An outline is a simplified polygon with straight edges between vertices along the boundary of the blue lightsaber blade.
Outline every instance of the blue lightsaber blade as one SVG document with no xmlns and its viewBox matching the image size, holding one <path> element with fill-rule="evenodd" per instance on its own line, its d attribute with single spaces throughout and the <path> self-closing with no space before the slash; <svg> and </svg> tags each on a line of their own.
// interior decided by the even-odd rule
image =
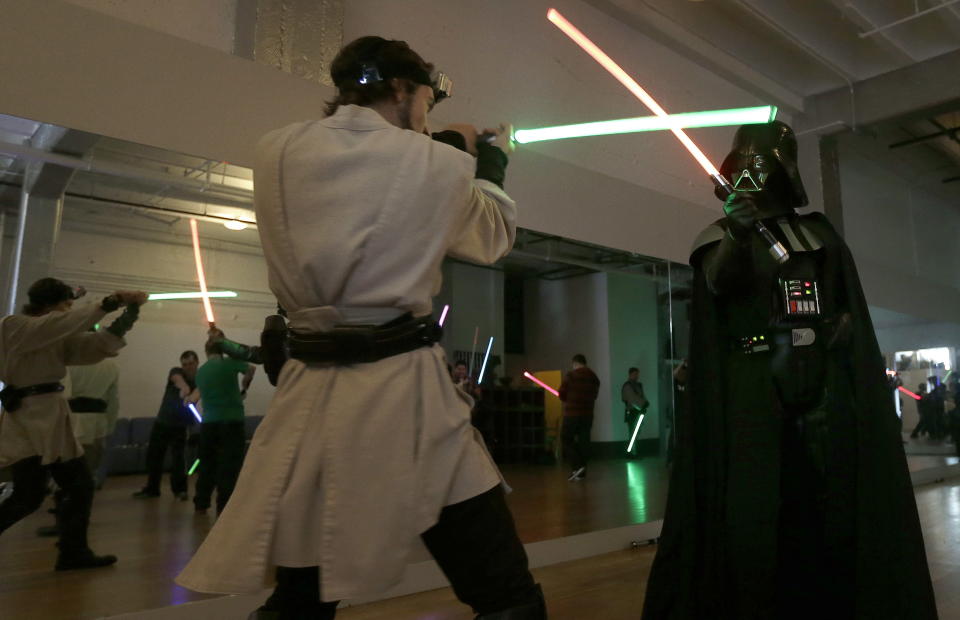
<svg viewBox="0 0 960 620">
<path fill-rule="evenodd" d="M 486 366 L 491 352 L 494 337 L 490 337 L 484 359 L 482 365 L 478 380 L 478 384 L 482 384 Z"/>
<path fill-rule="evenodd" d="M 193 403 L 188 403 L 188 407 L 196 419 L 198 423 L 202 423 L 202 418 L 196 407 Z"/>
</svg>

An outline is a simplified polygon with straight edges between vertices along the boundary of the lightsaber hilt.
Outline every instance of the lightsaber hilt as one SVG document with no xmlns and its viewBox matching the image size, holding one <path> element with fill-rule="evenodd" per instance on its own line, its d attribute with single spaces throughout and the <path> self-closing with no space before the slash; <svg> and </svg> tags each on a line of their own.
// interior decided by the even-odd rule
<svg viewBox="0 0 960 620">
<path fill-rule="evenodd" d="M 760 220 L 755 221 L 755 227 L 758 232 L 768 244 L 768 251 L 777 263 L 782 264 L 788 261 L 791 256 L 785 247 Z M 729 195 L 736 192 L 733 187 L 720 173 L 709 176 L 716 186 L 722 189 Z"/>
</svg>

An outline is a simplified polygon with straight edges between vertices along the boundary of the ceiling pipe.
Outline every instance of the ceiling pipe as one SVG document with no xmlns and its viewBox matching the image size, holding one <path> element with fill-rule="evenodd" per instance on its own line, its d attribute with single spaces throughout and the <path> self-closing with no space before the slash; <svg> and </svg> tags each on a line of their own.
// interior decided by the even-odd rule
<svg viewBox="0 0 960 620">
<path fill-rule="evenodd" d="M 930 134 L 896 142 L 889 145 L 890 149 L 898 148 L 915 144 L 941 137 L 948 137 L 955 138 L 960 131 L 960 127 L 955 127 L 953 128 L 949 128 Z"/>
<path fill-rule="evenodd" d="M 774 21 L 760 10 L 753 6 L 746 0 L 738 0 L 737 4 L 744 8 L 749 13 L 801 49 L 844 80 L 847 84 L 850 95 L 851 105 L 851 129 L 856 130 L 857 126 L 856 117 L 855 83 L 852 76 L 795 35 Z"/>
<path fill-rule="evenodd" d="M 252 204 L 253 191 L 221 185 L 211 186 L 208 182 L 176 177 L 163 173 L 144 170 L 128 165 L 105 162 L 94 162 L 33 147 L 0 141 L 0 153 L 4 153 L 32 161 L 53 164 L 76 170 L 125 178 L 135 180 L 160 183 L 193 191 L 206 192 L 210 191 L 240 199 Z"/>
<path fill-rule="evenodd" d="M 858 37 L 862 39 L 868 37 L 904 23 L 909 22 L 922 16 L 950 6 L 958 3 L 960 0 L 949 0 L 936 6 L 916 12 L 912 15 L 862 33 L 858 33 Z M 848 2 L 845 6 L 855 8 L 852 3 Z"/>
<path fill-rule="evenodd" d="M 101 197 L 77 194 L 67 192 L 64 196 L 72 201 L 82 201 L 110 205 L 135 211 L 153 214 L 159 213 L 181 218 L 190 218 L 220 224 L 225 224 L 229 222 L 242 222 L 250 228 L 257 229 L 256 221 L 244 220 L 228 217 L 211 215 L 176 209 L 160 207 Z"/>
</svg>

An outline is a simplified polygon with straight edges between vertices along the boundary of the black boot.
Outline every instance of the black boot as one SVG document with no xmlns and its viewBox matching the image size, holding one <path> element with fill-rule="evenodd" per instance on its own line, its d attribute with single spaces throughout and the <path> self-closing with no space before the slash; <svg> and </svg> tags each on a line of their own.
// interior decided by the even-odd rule
<svg viewBox="0 0 960 620">
<path fill-rule="evenodd" d="M 272 608 L 266 604 L 255 610 L 248 616 L 248 620 L 334 620 L 336 612 L 336 604 L 322 603 L 314 605 L 312 609 L 308 607 L 299 608 L 295 611 L 282 612 L 281 610 Z"/>
<path fill-rule="evenodd" d="M 547 620 L 547 614 L 545 602 L 541 588 L 538 583 L 535 587 L 534 596 L 530 602 L 495 612 L 488 613 L 476 616 L 476 620 Z"/>
<path fill-rule="evenodd" d="M 320 601 L 319 578 L 319 568 L 315 566 L 294 568 L 281 566 L 276 569 L 277 587 L 264 604 L 248 616 L 248 620 L 334 620 L 339 601 L 331 602 Z"/>
<path fill-rule="evenodd" d="M 89 548 L 78 552 L 67 552 L 61 551 L 58 557 L 55 569 L 58 571 L 104 567 L 116 563 L 117 557 L 113 555 L 105 555 L 101 556 L 95 555 Z"/>
</svg>

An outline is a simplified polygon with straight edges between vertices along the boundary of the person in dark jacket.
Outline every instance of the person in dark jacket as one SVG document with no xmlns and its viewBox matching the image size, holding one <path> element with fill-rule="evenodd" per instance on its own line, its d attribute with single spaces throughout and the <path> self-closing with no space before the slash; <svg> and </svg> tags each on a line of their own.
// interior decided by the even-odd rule
<svg viewBox="0 0 960 620">
<path fill-rule="evenodd" d="M 563 403 L 563 428 L 562 432 L 564 451 L 570 461 L 572 470 L 568 480 L 573 481 L 582 480 L 586 475 L 587 462 L 589 457 L 590 438 L 594 412 L 594 404 L 599 392 L 600 381 L 594 372 L 588 367 L 585 355 L 577 354 L 572 357 L 573 369 L 564 376 L 558 395 Z"/>
<path fill-rule="evenodd" d="M 187 437 L 187 428 L 196 421 L 183 400 L 196 388 L 195 378 L 199 363 L 199 359 L 195 351 L 189 350 L 182 353 L 180 357 L 180 366 L 172 368 L 169 372 L 161 405 L 149 439 L 146 456 L 148 476 L 146 485 L 139 491 L 132 494 L 137 499 L 159 498 L 165 455 L 169 447 L 172 454 L 170 473 L 170 485 L 174 496 L 181 501 L 188 501 L 187 482 L 184 454 Z"/>
</svg>

